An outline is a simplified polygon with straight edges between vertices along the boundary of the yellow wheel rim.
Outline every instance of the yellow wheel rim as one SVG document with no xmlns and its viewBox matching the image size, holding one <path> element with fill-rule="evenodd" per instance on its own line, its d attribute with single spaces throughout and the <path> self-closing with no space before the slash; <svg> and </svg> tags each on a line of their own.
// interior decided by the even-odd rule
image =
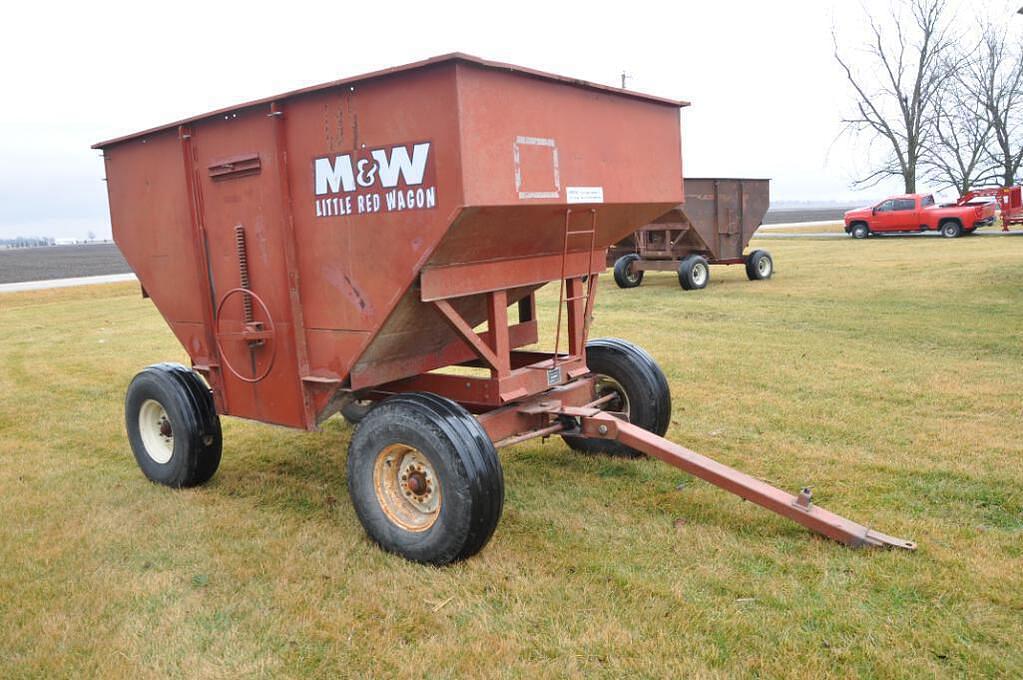
<svg viewBox="0 0 1023 680">
<path fill-rule="evenodd" d="M 404 444 L 392 444 L 379 451 L 374 467 L 373 480 L 378 503 L 391 522 L 409 531 L 420 532 L 428 530 L 436 523 L 442 504 L 442 492 L 438 477 L 430 461 L 419 450 Z"/>
</svg>

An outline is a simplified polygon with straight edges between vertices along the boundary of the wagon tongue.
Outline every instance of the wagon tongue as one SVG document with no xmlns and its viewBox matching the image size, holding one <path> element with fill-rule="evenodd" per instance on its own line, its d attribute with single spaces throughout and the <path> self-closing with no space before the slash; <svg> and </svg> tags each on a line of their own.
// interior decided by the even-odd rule
<svg viewBox="0 0 1023 680">
<path fill-rule="evenodd" d="M 667 440 L 600 409 L 561 407 L 558 414 L 579 419 L 582 434 L 588 437 L 615 440 L 631 448 L 661 460 L 719 487 L 798 523 L 824 536 L 853 547 L 881 547 L 916 550 L 914 542 L 880 533 L 815 505 L 810 490 L 806 487 L 797 495 L 793 495 L 755 478 Z"/>
</svg>

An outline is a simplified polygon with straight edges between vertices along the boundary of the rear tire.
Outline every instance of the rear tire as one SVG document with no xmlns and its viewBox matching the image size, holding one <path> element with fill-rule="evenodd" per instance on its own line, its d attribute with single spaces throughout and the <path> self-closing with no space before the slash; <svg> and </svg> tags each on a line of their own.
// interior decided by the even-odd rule
<svg viewBox="0 0 1023 680">
<path fill-rule="evenodd" d="M 165 363 L 149 366 L 134 377 L 127 390 L 125 402 L 125 420 L 128 439 L 137 463 L 145 476 L 153 482 L 176 488 L 197 486 L 207 482 L 219 468 L 222 452 L 222 432 L 210 390 L 193 371 L 179 364 Z"/>
<path fill-rule="evenodd" d="M 747 276 L 749 280 L 765 280 L 770 278 L 773 273 L 773 261 L 769 253 L 763 250 L 755 250 L 746 257 L 745 267 Z"/>
<path fill-rule="evenodd" d="M 850 234 L 852 238 L 860 240 L 867 238 L 870 234 L 870 229 L 865 223 L 858 223 L 853 225 L 850 231 Z"/>
<path fill-rule="evenodd" d="M 680 285 L 684 290 L 696 290 L 705 288 L 709 280 L 710 276 L 709 264 L 705 258 L 699 255 L 690 255 L 681 260 L 678 271 L 678 277 Z"/>
<path fill-rule="evenodd" d="M 615 283 L 620 287 L 624 289 L 637 287 L 641 284 L 644 273 L 642 270 L 635 271 L 631 269 L 632 264 L 639 261 L 641 259 L 639 255 L 634 253 L 625 255 L 618 259 L 615 263 L 613 270 Z"/>
<path fill-rule="evenodd" d="M 348 487 L 354 508 L 369 537 L 384 549 L 413 561 L 441 565 L 468 558 L 481 550 L 491 538 L 501 516 L 504 496 L 503 473 L 495 448 L 480 423 L 461 406 L 445 398 L 427 393 L 400 394 L 380 402 L 366 415 L 352 437 L 347 457 Z"/>
<path fill-rule="evenodd" d="M 611 393 L 617 393 L 617 398 L 601 406 L 603 410 L 627 413 L 630 422 L 661 437 L 667 430 L 671 414 L 671 401 L 670 390 L 666 378 L 654 359 L 642 349 L 623 340 L 612 338 L 591 340 L 586 347 L 586 361 L 591 373 L 598 378 L 595 397 L 599 397 Z M 639 457 L 641 453 L 612 440 L 592 439 L 576 436 L 562 436 L 567 445 L 574 450 L 586 453 L 597 453 L 625 457 Z"/>
<path fill-rule="evenodd" d="M 957 238 L 962 234 L 963 230 L 961 225 L 958 221 L 952 220 L 947 220 L 941 224 L 940 231 L 943 237 L 948 238 Z"/>
<path fill-rule="evenodd" d="M 359 400 L 357 399 L 349 402 L 342 407 L 340 411 L 344 419 L 351 424 L 355 425 L 359 424 L 377 403 L 370 400 Z"/>
</svg>

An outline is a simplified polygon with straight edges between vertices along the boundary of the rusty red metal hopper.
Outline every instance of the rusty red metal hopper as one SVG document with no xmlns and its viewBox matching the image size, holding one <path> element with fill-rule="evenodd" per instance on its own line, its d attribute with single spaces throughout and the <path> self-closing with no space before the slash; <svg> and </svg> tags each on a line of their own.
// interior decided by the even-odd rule
<svg viewBox="0 0 1023 680">
<path fill-rule="evenodd" d="M 605 250 L 638 227 L 654 221 L 682 202 L 679 102 L 454 54 L 240 105 L 98 144 L 104 153 L 115 241 L 191 359 L 194 370 L 161 363 L 136 375 L 126 397 L 126 425 L 136 460 L 149 479 L 173 486 L 201 484 L 215 473 L 221 456 L 220 414 L 310 430 L 339 410 L 359 423 L 348 452 L 349 491 L 369 535 L 384 547 L 418 561 L 444 563 L 470 556 L 487 544 L 501 513 L 504 485 L 495 448 L 558 433 L 576 450 L 616 454 L 652 453 L 697 474 L 705 466 L 663 439 L 671 409 L 666 380 L 650 356 L 624 341 L 586 341 Z M 747 497 L 846 542 L 912 546 L 847 522 L 836 530 L 810 502 L 776 491 Z M 560 288 L 554 351 L 522 350 L 539 339 L 534 293 L 551 281 Z M 733 470 L 728 484 L 709 479 L 734 491 L 752 484 Z"/>
</svg>

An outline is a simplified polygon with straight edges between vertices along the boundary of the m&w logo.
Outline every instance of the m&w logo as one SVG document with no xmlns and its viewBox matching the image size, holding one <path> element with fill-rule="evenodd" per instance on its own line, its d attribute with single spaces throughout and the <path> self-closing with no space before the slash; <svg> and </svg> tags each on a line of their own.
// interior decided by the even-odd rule
<svg viewBox="0 0 1023 680">
<path fill-rule="evenodd" d="M 412 143 L 318 158 L 313 161 L 316 213 L 317 217 L 331 217 L 432 208 L 436 206 L 435 172 L 430 158 L 431 142 Z"/>
</svg>

